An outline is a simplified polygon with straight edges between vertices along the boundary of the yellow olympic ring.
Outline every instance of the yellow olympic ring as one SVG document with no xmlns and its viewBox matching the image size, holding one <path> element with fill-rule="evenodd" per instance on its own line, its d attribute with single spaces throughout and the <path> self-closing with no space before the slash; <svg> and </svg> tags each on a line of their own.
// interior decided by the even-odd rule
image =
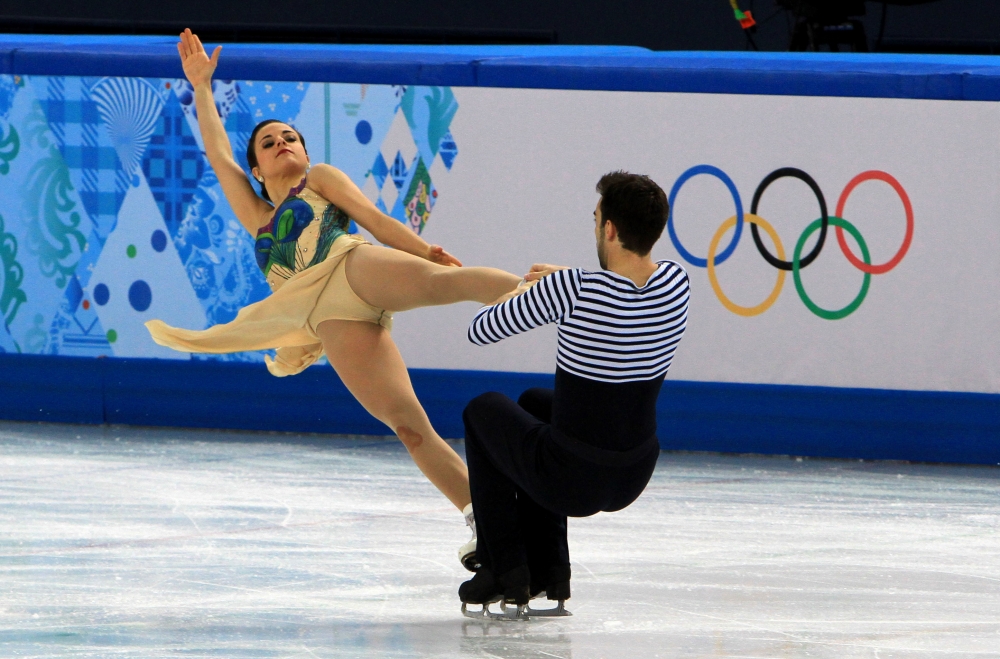
<svg viewBox="0 0 1000 659">
<path fill-rule="evenodd" d="M 708 248 L 707 263 L 707 274 L 712 287 L 721 303 L 732 313 L 747 317 L 758 315 L 767 310 L 779 297 L 787 271 L 779 268 L 776 284 L 770 295 L 759 305 L 752 307 L 746 307 L 735 304 L 723 293 L 715 272 L 715 258 L 718 245 L 725 232 L 734 227 L 737 220 L 736 216 L 732 216 L 722 224 L 713 237 Z M 744 215 L 744 220 L 760 227 L 769 235 L 775 246 L 779 259 L 784 260 L 785 256 L 784 249 L 776 230 L 764 219 L 756 215 L 748 213 Z"/>
</svg>

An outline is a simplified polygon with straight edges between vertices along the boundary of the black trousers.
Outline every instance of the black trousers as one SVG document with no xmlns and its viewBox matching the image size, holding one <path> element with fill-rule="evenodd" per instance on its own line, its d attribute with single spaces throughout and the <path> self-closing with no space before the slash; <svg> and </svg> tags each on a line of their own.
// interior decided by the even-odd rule
<svg viewBox="0 0 1000 659">
<path fill-rule="evenodd" d="M 548 389 L 528 389 L 516 403 L 500 393 L 486 393 L 472 400 L 464 410 L 466 453 L 478 536 L 477 557 L 482 565 L 501 575 L 521 565 L 527 565 L 532 574 L 540 578 L 553 566 L 569 564 L 566 517 L 586 517 L 598 512 L 620 510 L 634 501 L 646 486 L 653 472 L 660 451 L 655 435 L 629 451 L 612 451 L 597 448 L 565 435 L 551 425 L 553 391 Z"/>
</svg>

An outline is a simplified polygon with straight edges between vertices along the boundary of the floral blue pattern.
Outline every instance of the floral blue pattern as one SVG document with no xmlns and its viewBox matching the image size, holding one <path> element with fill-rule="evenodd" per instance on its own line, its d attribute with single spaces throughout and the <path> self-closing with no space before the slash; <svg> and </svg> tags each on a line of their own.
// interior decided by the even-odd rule
<svg viewBox="0 0 1000 659">
<path fill-rule="evenodd" d="M 189 282 L 205 309 L 209 325 L 231 321 L 242 307 L 262 299 L 268 295 L 269 289 L 254 259 L 252 240 L 237 220 L 225 200 L 215 174 L 210 168 L 203 177 L 188 206 L 186 215 L 178 229 L 174 245 L 185 267 Z"/>
</svg>

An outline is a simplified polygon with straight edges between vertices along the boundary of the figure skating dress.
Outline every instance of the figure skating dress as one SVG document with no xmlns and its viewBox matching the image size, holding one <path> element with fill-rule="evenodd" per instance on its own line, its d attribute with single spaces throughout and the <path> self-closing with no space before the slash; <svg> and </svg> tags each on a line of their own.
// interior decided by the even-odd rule
<svg viewBox="0 0 1000 659">
<path fill-rule="evenodd" d="M 280 377 L 299 373 L 323 355 L 323 348 L 315 330 L 322 321 L 335 319 L 371 322 L 391 330 L 392 314 L 362 301 L 349 285 L 346 275 L 346 258 L 352 249 L 370 244 L 358 235 L 348 233 L 350 220 L 346 213 L 303 184 L 291 191 L 288 198 L 275 210 L 270 223 L 258 230 L 255 247 L 257 260 L 272 291 L 270 296 L 241 310 L 233 321 L 201 330 L 174 328 L 159 320 L 147 321 L 146 326 L 156 343 L 179 351 L 205 353 L 225 353 L 276 348 L 276 358 L 264 357 L 270 374 Z"/>
</svg>

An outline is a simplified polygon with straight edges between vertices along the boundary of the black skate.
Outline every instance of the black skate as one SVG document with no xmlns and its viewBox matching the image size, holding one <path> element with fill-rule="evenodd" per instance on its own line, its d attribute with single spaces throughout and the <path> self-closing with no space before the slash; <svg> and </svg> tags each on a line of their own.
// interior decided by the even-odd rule
<svg viewBox="0 0 1000 659">
<path fill-rule="evenodd" d="M 526 620 L 529 598 L 530 600 L 529 572 L 526 566 L 520 566 L 495 579 L 491 569 L 481 568 L 472 579 L 462 584 L 459 589 L 463 615 L 471 618 L 493 620 Z M 494 613 L 489 610 L 489 605 L 500 601 L 501 613 Z M 467 604 L 475 604 L 483 606 L 480 611 L 468 611 Z"/>
<path fill-rule="evenodd" d="M 530 606 L 527 609 L 527 616 L 532 617 L 554 617 L 569 616 L 573 614 L 565 609 L 565 601 L 571 597 L 570 584 L 571 570 L 569 565 L 558 565 L 550 568 L 543 574 L 537 577 L 533 574 L 531 579 L 530 592 L 531 599 L 536 599 L 544 597 L 548 600 L 559 602 L 555 608 L 547 609 L 536 609 Z"/>
</svg>

